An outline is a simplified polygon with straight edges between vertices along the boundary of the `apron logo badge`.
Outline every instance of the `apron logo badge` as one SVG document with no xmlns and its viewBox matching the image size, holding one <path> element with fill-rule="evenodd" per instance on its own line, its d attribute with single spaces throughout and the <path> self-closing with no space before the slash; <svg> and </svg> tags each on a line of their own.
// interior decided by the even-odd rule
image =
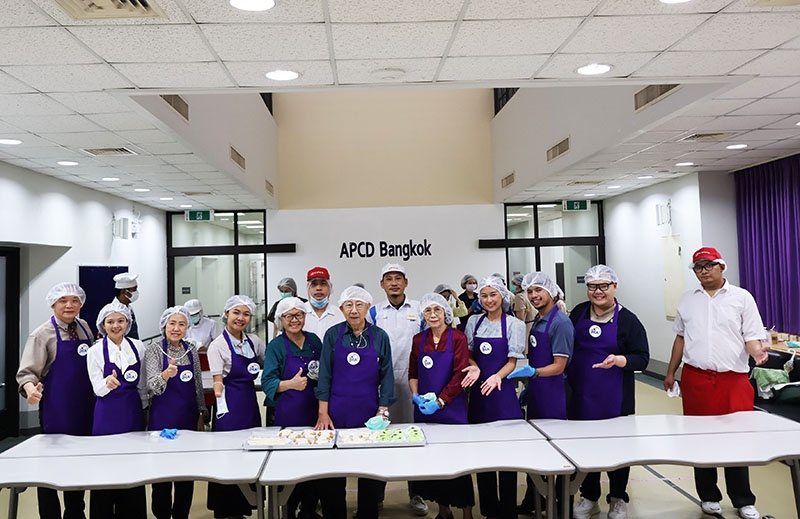
<svg viewBox="0 0 800 519">
<path fill-rule="evenodd" d="M 429 356 L 424 356 L 422 359 L 422 364 L 426 369 L 430 369 L 432 368 L 434 363 L 432 358 Z"/>
<path fill-rule="evenodd" d="M 193 372 L 190 370 L 183 370 L 180 375 L 180 380 L 183 382 L 188 382 L 192 380 L 193 378 Z"/>
<path fill-rule="evenodd" d="M 88 344 L 83 343 L 79 345 L 77 349 L 77 353 L 82 357 L 87 355 L 88 354 L 89 346 Z"/>
<path fill-rule="evenodd" d="M 590 336 L 594 338 L 598 338 L 602 333 L 602 329 L 597 325 L 594 325 L 590 326 L 589 331 Z"/>
<path fill-rule="evenodd" d="M 138 378 L 138 374 L 135 370 L 131 369 L 127 370 L 124 374 L 124 378 L 127 382 L 131 383 L 135 382 Z"/>
<path fill-rule="evenodd" d="M 492 352 L 492 348 L 491 344 L 487 342 L 482 342 L 484 343 L 481 343 L 479 348 L 481 353 L 487 355 L 491 353 Z"/>
<path fill-rule="evenodd" d="M 530 344 L 534 349 L 537 345 L 537 340 L 535 336 L 531 334 L 530 339 Z"/>
<path fill-rule="evenodd" d="M 247 366 L 247 370 L 251 375 L 255 375 L 260 371 L 260 367 L 258 363 L 256 362 L 252 362 Z"/>
<path fill-rule="evenodd" d="M 308 364 L 308 372 L 311 373 L 318 373 L 319 369 L 319 361 L 317 360 L 310 360 Z"/>
<path fill-rule="evenodd" d="M 359 354 L 355 352 L 352 352 L 347 355 L 347 362 L 351 365 L 355 366 L 356 365 L 360 362 L 360 358 Z"/>
</svg>

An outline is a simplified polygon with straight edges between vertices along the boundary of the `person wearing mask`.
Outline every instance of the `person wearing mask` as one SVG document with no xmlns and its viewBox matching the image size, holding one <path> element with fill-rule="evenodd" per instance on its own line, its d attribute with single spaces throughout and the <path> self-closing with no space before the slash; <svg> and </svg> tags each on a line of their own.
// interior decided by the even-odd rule
<svg viewBox="0 0 800 519">
<path fill-rule="evenodd" d="M 145 350 L 144 363 L 147 379 L 147 389 L 151 399 L 147 430 L 177 429 L 203 431 L 206 411 L 200 364 L 196 347 L 193 342 L 184 340 L 192 324 L 190 313 L 184 306 L 174 306 L 165 310 L 161 315 L 159 324 L 162 340 L 152 344 Z M 152 483 L 151 509 L 156 519 L 188 519 L 192 501 L 194 482 L 190 481 Z"/>
<path fill-rule="evenodd" d="M 190 317 L 190 325 L 186 333 L 186 340 L 194 342 L 197 348 L 197 354 L 202 372 L 209 372 L 210 370 L 206 353 L 211 342 L 220 335 L 220 329 L 218 323 L 214 320 L 204 316 L 202 304 L 198 299 L 192 299 L 185 302 L 184 307 L 189 311 Z M 213 407 L 215 399 L 213 393 L 204 394 L 204 400 L 207 410 Z M 206 424 L 210 418 L 210 413 L 206 413 Z"/>
<path fill-rule="evenodd" d="M 143 362 L 145 349 L 141 341 L 127 337 L 132 323 L 130 308 L 113 301 L 99 311 L 96 325 L 103 338 L 90 347 L 87 356 L 88 376 L 97 397 L 94 411 L 92 435 L 97 436 L 144 430 L 144 412 L 148 399 Z M 145 519 L 147 515 L 145 485 L 128 489 L 92 490 L 90 494 L 90 519 Z"/>
<path fill-rule="evenodd" d="M 42 431 L 47 434 L 91 435 L 95 396 L 88 375 L 86 357 L 92 341 L 90 328 L 87 322 L 78 317 L 80 310 L 86 299 L 85 291 L 75 283 L 64 282 L 53 286 L 46 295 L 46 302 L 54 313 L 50 318 L 30 333 L 25 343 L 16 377 L 19 393 L 32 406 L 39 405 L 39 415 Z M 37 494 L 40 519 L 62 519 L 61 507 L 57 490 L 37 486 Z M 64 491 L 64 519 L 85 519 L 84 490 Z"/>
<path fill-rule="evenodd" d="M 568 418 L 572 420 L 598 420 L 633 414 L 635 410 L 634 391 L 635 387 L 634 372 L 645 370 L 649 361 L 649 347 L 645 329 L 635 314 L 620 304 L 615 297 L 618 280 L 616 273 L 608 266 L 600 264 L 590 268 L 584 276 L 589 301 L 577 305 L 569 315 L 575 329 L 573 356 L 567 369 L 567 379 L 572 391 L 571 400 L 568 406 Z M 608 519 L 626 519 L 629 497 L 626 491 L 630 469 L 626 467 L 608 472 L 610 490 L 607 499 L 609 506 Z M 601 495 L 600 472 L 587 474 L 580 488 L 581 497 L 574 508 L 573 518 L 586 519 L 599 512 L 598 501 Z"/>
<path fill-rule="evenodd" d="M 276 337 L 279 332 L 279 328 L 278 323 L 275 319 L 275 314 L 278 303 L 283 299 L 290 297 L 298 298 L 297 291 L 297 285 L 294 279 L 290 277 L 285 277 L 279 281 L 277 287 L 280 294 L 280 299 L 276 301 L 273 304 L 268 314 L 267 319 L 268 321 L 273 323 L 273 337 Z M 299 298 L 304 302 L 307 300 L 303 298 Z"/>
<path fill-rule="evenodd" d="M 452 309 L 443 296 L 435 293 L 425 294 L 420 303 L 420 309 L 428 328 L 414 336 L 409 361 L 408 381 L 412 395 L 412 400 L 416 405 L 413 419 L 418 423 L 468 424 L 467 401 L 464 384 L 465 372 L 469 365 L 469 352 L 466 335 L 451 326 L 454 318 Z M 452 518 L 451 506 L 462 508 L 463 519 L 471 519 L 475 500 L 471 475 L 464 475 L 453 479 L 424 481 L 417 482 L 417 488 L 423 498 L 438 503 L 438 518 Z M 436 398 L 430 401 L 421 395 L 433 393 Z"/>
<path fill-rule="evenodd" d="M 115 299 L 112 301 L 127 307 L 130 311 L 131 321 L 131 326 L 127 336 L 133 339 L 139 339 L 138 326 L 135 314 L 130 304 L 138 300 L 139 296 L 137 279 L 139 275 L 127 272 L 118 274 L 113 277 L 115 284 Z"/>
<path fill-rule="evenodd" d="M 525 323 L 506 313 L 510 307 L 512 296 L 502 279 L 497 277 L 488 277 L 481 280 L 478 289 L 481 306 L 486 310 L 485 314 L 473 315 L 469 318 L 465 330 L 472 358 L 480 370 L 480 386 L 471 390 L 469 405 L 469 423 L 485 423 L 500 420 L 519 419 L 523 417 L 512 380 L 505 378 L 515 369 L 517 359 L 524 358 L 525 341 Z M 499 486 L 496 472 L 477 473 L 477 480 L 481 514 L 486 517 L 497 518 L 516 518 L 517 473 L 513 472 L 499 472 Z"/>
<path fill-rule="evenodd" d="M 318 402 L 314 392 L 319 371 L 319 362 L 322 343 L 315 334 L 302 330 L 305 323 L 305 302 L 298 298 L 290 297 L 281 300 L 276 309 L 276 316 L 281 334 L 277 336 L 267 345 L 261 386 L 266 398 L 267 405 L 275 408 L 274 425 L 284 427 L 315 427 L 318 415 Z M 318 482 L 308 481 L 296 485 L 290 496 L 285 509 L 288 517 L 295 518 L 298 504 L 303 504 L 299 516 L 303 518 L 313 518 L 319 494 Z"/>
<path fill-rule="evenodd" d="M 264 362 L 265 345 L 256 335 L 250 336 L 245 332 L 257 307 L 252 299 L 245 295 L 234 295 L 227 300 L 224 306 L 223 321 L 225 328 L 220 336 L 211 343 L 207 352 L 216 400 L 216 407 L 211 428 L 216 431 L 228 431 L 246 429 L 263 425 L 254 383 Z M 207 507 L 214 512 L 214 518 L 235 517 L 249 515 L 255 507 L 251 505 L 237 485 L 225 485 L 209 482 L 208 489 Z"/>
<path fill-rule="evenodd" d="M 680 298 L 673 327 L 676 334 L 664 384 L 666 390 L 672 389 L 678 367 L 683 363 L 681 386 L 684 415 L 717 415 L 753 410 L 754 392 L 748 378 L 750 356 L 757 366 L 767 361 L 768 352 L 761 343 L 764 333 L 762 321 L 753 296 L 746 290 L 731 284 L 725 277 L 726 264 L 718 250 L 705 246 L 694 253 L 690 266 L 701 285 L 687 291 Z M 761 517 L 755 506 L 756 499 L 750 488 L 748 467 L 742 466 L 724 468 L 728 495 L 739 516 L 746 519 L 757 519 Z M 722 516 L 721 500 L 722 495 L 717 485 L 717 468 L 694 468 L 695 483 L 703 512 L 710 515 Z"/>
<path fill-rule="evenodd" d="M 476 277 L 470 274 L 467 274 L 462 277 L 460 284 L 461 288 L 465 290 L 458 297 L 464 304 L 468 310 L 468 315 L 461 321 L 460 330 L 464 331 L 469 317 L 477 313 L 473 308 L 473 305 L 478 301 L 477 288 L 478 286 Z"/>
<path fill-rule="evenodd" d="M 325 334 L 321 352 L 318 383 L 315 393 L 319 402 L 318 418 L 315 428 L 319 430 L 362 427 L 371 419 L 389 420 L 389 408 L 394 402 L 394 377 L 390 340 L 385 331 L 365 320 L 373 300 L 371 295 L 364 289 L 352 286 L 344 290 L 339 298 L 339 306 L 346 321 L 331 327 Z M 366 478 L 358 478 L 357 506 L 359 519 L 375 519 L 378 515 L 378 504 L 382 486 L 381 482 Z M 323 517 L 346 518 L 346 478 L 334 478 L 326 483 L 327 498 L 323 499 Z"/>
<path fill-rule="evenodd" d="M 455 290 L 449 284 L 440 284 L 435 287 L 433 292 L 442 296 L 448 303 L 453 313 L 454 317 L 451 326 L 458 329 L 463 319 L 469 315 L 469 311 L 464 302 L 458 298 Z"/>
<path fill-rule="evenodd" d="M 333 287 L 328 270 L 323 267 L 314 267 L 307 272 L 307 284 L 309 299 L 306 308 L 306 316 L 304 330 L 315 334 L 322 341 L 328 329 L 334 325 L 345 321 L 344 317 L 341 312 L 335 305 L 329 304 Z"/>
<path fill-rule="evenodd" d="M 512 284 L 514 295 L 512 309 L 514 316 L 523 321 L 526 325 L 526 336 L 530 336 L 530 332 L 533 324 L 534 319 L 537 313 L 530 301 L 528 295 L 522 285 L 524 277 L 524 274 L 517 274 L 512 279 Z"/>
</svg>

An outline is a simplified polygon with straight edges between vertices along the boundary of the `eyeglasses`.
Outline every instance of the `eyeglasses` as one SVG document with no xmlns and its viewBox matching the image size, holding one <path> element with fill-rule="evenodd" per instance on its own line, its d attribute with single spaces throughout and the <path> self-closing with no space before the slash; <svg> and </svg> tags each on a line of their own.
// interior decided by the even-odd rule
<svg viewBox="0 0 800 519">
<path fill-rule="evenodd" d="M 428 317 L 432 316 L 433 315 L 440 315 L 440 316 L 444 314 L 444 309 L 438 306 L 431 306 L 426 308 L 423 312 L 423 316 Z"/>
<path fill-rule="evenodd" d="M 351 302 L 353 301 L 348 301 L 342 304 L 342 308 L 346 311 L 350 311 L 354 308 L 358 310 L 362 310 L 366 309 L 368 305 L 361 301 Z"/>
<path fill-rule="evenodd" d="M 295 321 L 299 321 L 298 322 L 304 319 L 305 315 L 304 313 L 296 313 L 294 314 L 284 314 L 283 313 L 282 318 L 286 318 L 287 322 Z"/>
<path fill-rule="evenodd" d="M 609 288 L 613 283 L 601 283 L 597 284 L 587 284 L 587 288 L 589 292 L 594 292 L 598 290 L 602 292 L 607 292 Z"/>
<path fill-rule="evenodd" d="M 699 273 L 703 271 L 703 270 L 708 271 L 710 271 L 716 266 L 720 264 L 717 262 L 706 262 L 708 263 L 697 265 L 697 264 L 693 266 L 693 270 L 695 273 Z"/>
</svg>

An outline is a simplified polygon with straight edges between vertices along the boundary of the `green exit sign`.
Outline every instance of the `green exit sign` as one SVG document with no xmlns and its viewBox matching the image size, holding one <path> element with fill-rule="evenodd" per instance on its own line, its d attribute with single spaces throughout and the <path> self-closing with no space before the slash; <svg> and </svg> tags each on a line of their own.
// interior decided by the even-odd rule
<svg viewBox="0 0 800 519">
<path fill-rule="evenodd" d="M 590 211 L 591 200 L 562 200 L 562 211 Z"/>
<path fill-rule="evenodd" d="M 190 222 L 209 222 L 214 220 L 214 210 L 192 211 L 188 211 L 188 209 L 185 213 L 185 221 Z"/>
</svg>

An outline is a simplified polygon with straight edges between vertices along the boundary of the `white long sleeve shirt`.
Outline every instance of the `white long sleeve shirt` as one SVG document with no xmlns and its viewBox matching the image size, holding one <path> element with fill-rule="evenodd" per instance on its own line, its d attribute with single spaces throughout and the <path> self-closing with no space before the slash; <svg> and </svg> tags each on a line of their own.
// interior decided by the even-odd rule
<svg viewBox="0 0 800 519">
<path fill-rule="evenodd" d="M 310 302 L 305 302 L 305 323 L 303 329 L 304 331 L 316 334 L 322 342 L 328 329 L 335 325 L 344 321 L 345 319 L 339 308 L 329 303 L 321 315 L 318 315 Z"/>
<path fill-rule="evenodd" d="M 101 339 L 89 348 L 87 355 L 87 364 L 88 374 L 95 394 L 100 397 L 106 396 L 110 391 L 107 386 L 104 371 L 105 361 L 103 351 L 103 340 Z M 121 382 L 124 372 L 131 366 L 136 363 L 136 358 L 128 341 L 124 337 L 120 346 L 108 339 L 109 361 L 116 366 L 118 378 Z M 146 383 L 147 378 L 144 367 L 145 346 L 139 339 L 130 339 L 137 351 L 141 363 L 137 385 L 137 389 L 142 400 L 142 408 L 147 407 L 148 397 Z"/>
</svg>

